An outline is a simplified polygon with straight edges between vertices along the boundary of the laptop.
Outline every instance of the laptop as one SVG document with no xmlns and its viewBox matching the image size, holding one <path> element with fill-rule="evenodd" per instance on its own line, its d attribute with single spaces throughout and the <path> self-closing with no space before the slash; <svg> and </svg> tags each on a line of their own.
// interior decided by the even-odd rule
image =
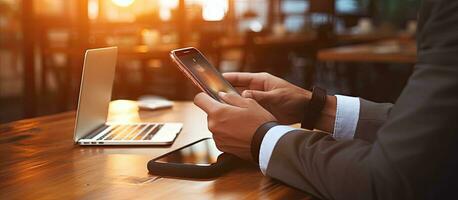
<svg viewBox="0 0 458 200">
<path fill-rule="evenodd" d="M 117 56 L 117 47 L 109 47 L 107 48 L 91 49 L 86 51 L 83 68 L 78 104 L 74 134 L 74 143 L 81 145 L 171 145 L 183 127 L 181 123 L 134 123 L 124 122 L 109 123 L 107 120 L 115 72 Z"/>
</svg>

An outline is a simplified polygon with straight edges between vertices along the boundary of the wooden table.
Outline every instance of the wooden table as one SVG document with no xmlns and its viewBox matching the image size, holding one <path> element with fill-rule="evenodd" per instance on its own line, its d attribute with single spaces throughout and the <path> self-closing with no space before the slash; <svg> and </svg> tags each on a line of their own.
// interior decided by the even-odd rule
<svg viewBox="0 0 458 200">
<path fill-rule="evenodd" d="M 317 38 L 315 34 L 288 34 L 290 35 L 278 36 L 273 35 L 257 36 L 253 37 L 253 42 L 252 40 L 253 45 L 264 46 L 288 46 L 292 45 L 299 46 L 305 43 L 309 43 L 316 40 Z M 234 37 L 225 37 L 221 38 L 217 44 L 219 49 L 220 48 L 223 50 L 234 49 L 238 49 L 245 48 L 247 41 L 245 36 L 236 36 Z"/>
<path fill-rule="evenodd" d="M 416 46 L 413 40 L 406 41 L 392 40 L 384 40 L 386 41 L 373 42 L 364 44 L 354 45 L 345 46 L 321 50 L 318 53 L 318 59 L 321 61 L 352 62 L 384 63 L 407 63 L 414 64 L 416 61 Z"/>
<path fill-rule="evenodd" d="M 74 145 L 72 140 L 75 112 L 70 112 L 9 123 L 0 126 L 0 199 L 174 199 L 286 199 L 310 198 L 307 194 L 279 183 L 267 177 L 263 176 L 256 166 L 241 162 L 239 168 L 217 179 L 211 180 L 186 180 L 158 177 L 148 174 L 146 163 L 151 159 L 192 142 L 211 135 L 206 126 L 206 115 L 190 102 L 177 102 L 173 108 L 157 111 L 142 111 L 138 112 L 134 109 L 124 110 L 120 108 L 113 115 L 113 109 L 110 110 L 110 120 L 121 120 L 140 121 L 173 122 L 184 122 L 184 128 L 172 146 L 168 147 L 94 147 L 86 147 Z"/>
<path fill-rule="evenodd" d="M 391 38 L 395 38 L 398 37 L 399 33 L 385 32 L 383 32 L 383 31 L 379 33 L 375 32 L 365 33 L 356 33 L 349 31 L 345 31 L 337 33 L 336 34 L 336 41 L 339 43 L 347 43 L 351 44 L 358 43 L 364 43 L 378 41 L 387 39 Z"/>
</svg>

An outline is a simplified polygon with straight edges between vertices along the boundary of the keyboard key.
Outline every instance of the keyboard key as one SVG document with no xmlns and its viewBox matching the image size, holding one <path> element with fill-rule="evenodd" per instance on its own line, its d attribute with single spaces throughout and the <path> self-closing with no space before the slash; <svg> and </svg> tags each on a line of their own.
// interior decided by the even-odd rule
<svg viewBox="0 0 458 200">
<path fill-rule="evenodd" d="M 118 126 L 114 125 L 110 126 L 110 128 L 112 128 L 100 137 L 98 138 L 101 140 L 105 139 L 107 136 L 111 134 L 114 130 L 118 128 Z"/>
<path fill-rule="evenodd" d="M 133 129 L 137 126 L 135 125 L 121 125 L 126 127 L 116 135 L 113 139 L 114 140 L 121 140 L 133 130 L 131 129 Z"/>
<path fill-rule="evenodd" d="M 142 138 L 144 138 L 150 130 L 154 128 L 155 127 L 154 123 L 153 125 L 148 125 L 147 128 L 142 130 L 134 139 L 135 140 L 142 140 Z"/>
<path fill-rule="evenodd" d="M 153 130 L 151 130 L 148 134 L 143 140 L 151 140 L 156 133 L 162 128 L 163 124 L 157 124 L 159 125 L 155 126 Z"/>
<path fill-rule="evenodd" d="M 135 133 L 140 125 L 131 125 L 131 127 L 128 131 L 127 130 L 125 134 L 122 135 L 124 136 L 117 138 L 120 140 L 126 140 L 126 137 L 127 139 L 130 135 L 135 134 Z"/>
<path fill-rule="evenodd" d="M 102 140 L 111 140 L 115 137 L 120 133 L 125 130 L 128 126 L 119 125 L 116 129 L 112 131 L 110 135 L 109 135 L 105 138 Z"/>
<path fill-rule="evenodd" d="M 141 125 L 137 128 L 138 129 L 133 130 L 131 134 L 124 139 L 126 140 L 131 140 L 137 137 L 143 130 L 147 128 L 147 125 L 143 124 Z"/>
</svg>

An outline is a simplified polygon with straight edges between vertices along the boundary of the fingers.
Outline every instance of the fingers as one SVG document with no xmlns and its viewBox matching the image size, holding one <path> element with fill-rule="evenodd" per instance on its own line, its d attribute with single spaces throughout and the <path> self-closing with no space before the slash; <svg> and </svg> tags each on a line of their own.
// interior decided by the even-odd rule
<svg viewBox="0 0 458 200">
<path fill-rule="evenodd" d="M 219 95 L 222 100 L 228 104 L 231 105 L 238 107 L 245 107 L 245 106 L 247 103 L 246 99 L 239 95 L 235 93 L 228 93 L 220 92 Z"/>
<path fill-rule="evenodd" d="M 243 91 L 248 90 L 250 89 L 246 87 L 235 87 L 236 91 L 240 94 L 242 94 Z"/>
<path fill-rule="evenodd" d="M 211 97 L 205 93 L 201 92 L 202 93 L 197 94 L 194 99 L 194 104 L 203 110 L 207 113 L 211 113 L 214 110 L 222 106 L 222 104 Z"/>
<path fill-rule="evenodd" d="M 256 100 L 257 102 L 261 102 L 266 99 L 271 95 L 270 92 L 259 91 L 255 90 L 246 90 L 242 92 L 242 96 L 246 98 L 250 98 Z"/>
<path fill-rule="evenodd" d="M 249 76 L 250 73 L 236 72 L 229 72 L 227 73 L 223 73 L 223 77 L 228 81 L 235 87 L 237 87 L 237 85 L 248 85 L 250 81 L 246 78 L 245 77 Z M 240 77 L 244 77 L 241 81 L 241 78 Z"/>
<path fill-rule="evenodd" d="M 233 72 L 229 73 L 225 73 L 223 74 L 224 78 L 228 81 L 235 87 L 240 87 L 247 88 L 255 90 L 263 90 L 264 82 L 266 78 L 267 74 L 268 73 L 252 73 L 236 72 Z"/>
</svg>

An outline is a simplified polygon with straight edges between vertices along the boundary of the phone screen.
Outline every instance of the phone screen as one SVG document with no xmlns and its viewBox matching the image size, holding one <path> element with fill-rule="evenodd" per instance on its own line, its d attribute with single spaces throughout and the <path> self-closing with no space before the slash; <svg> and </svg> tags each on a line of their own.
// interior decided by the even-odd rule
<svg viewBox="0 0 458 200">
<path fill-rule="evenodd" d="M 187 49 L 175 52 L 176 56 L 179 60 L 188 70 L 196 80 L 206 91 L 208 94 L 219 101 L 218 92 L 237 92 L 223 77 L 209 62 L 200 52 L 193 48 L 189 48 Z"/>
<path fill-rule="evenodd" d="M 213 139 L 208 138 L 198 142 L 172 152 L 166 155 L 155 160 L 156 162 L 173 163 L 182 163 L 189 164 L 202 165 L 206 166 L 216 162 L 218 157 L 222 152 L 219 151 L 216 146 Z"/>
</svg>

